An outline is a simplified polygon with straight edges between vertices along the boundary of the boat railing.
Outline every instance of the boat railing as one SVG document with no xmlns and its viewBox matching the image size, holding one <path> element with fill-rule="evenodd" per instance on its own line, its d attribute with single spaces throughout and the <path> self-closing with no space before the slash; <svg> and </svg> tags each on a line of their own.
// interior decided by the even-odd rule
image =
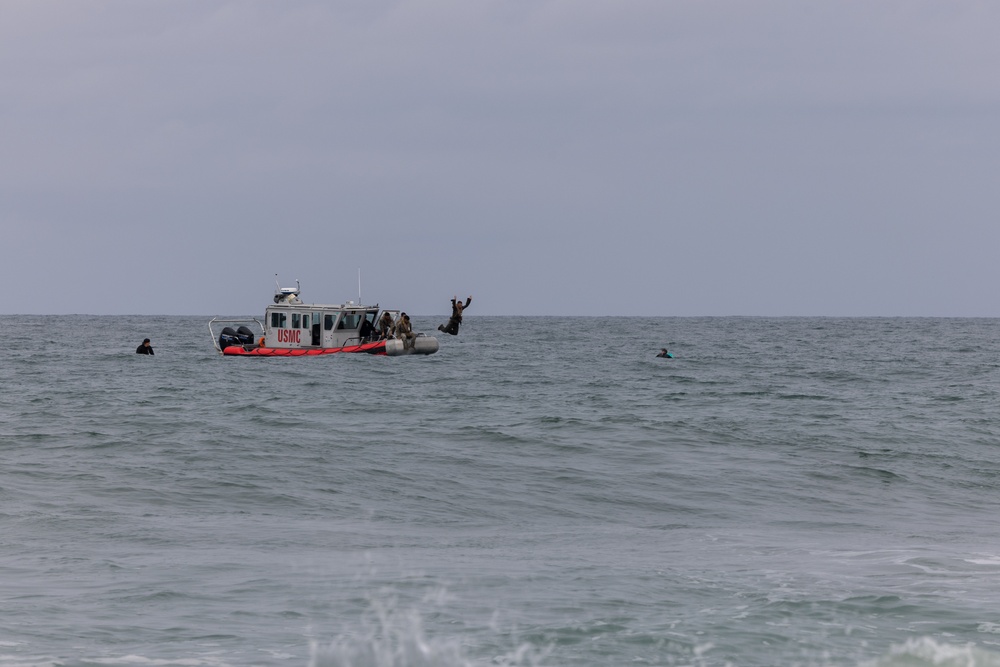
<svg viewBox="0 0 1000 667">
<path fill-rule="evenodd" d="M 217 317 L 210 320 L 208 325 L 211 336 L 212 336 L 213 344 L 219 353 L 223 351 L 219 344 L 219 338 L 221 334 L 221 328 L 217 333 L 213 327 L 216 323 L 225 325 L 237 323 L 246 325 L 252 323 L 256 324 L 262 337 L 264 335 L 265 329 L 263 323 L 259 320 L 253 317 L 247 317 L 231 319 Z"/>
</svg>

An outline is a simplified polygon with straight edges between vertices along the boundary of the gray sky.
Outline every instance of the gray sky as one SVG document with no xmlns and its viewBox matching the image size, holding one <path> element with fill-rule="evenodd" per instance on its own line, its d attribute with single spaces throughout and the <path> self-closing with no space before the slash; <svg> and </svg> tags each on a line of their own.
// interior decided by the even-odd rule
<svg viewBox="0 0 1000 667">
<path fill-rule="evenodd" d="M 506 0 L 320 1 L 104 0 L 98 1 L 1 0 L 0 25 L 0 313 L 258 314 L 271 299 L 276 272 L 284 285 L 300 278 L 307 303 L 357 299 L 357 271 L 361 268 L 364 300 L 421 314 L 449 313 L 452 294 L 475 297 L 469 315 L 891 315 L 1000 316 L 1000 3 L 989 1 Z"/>
</svg>

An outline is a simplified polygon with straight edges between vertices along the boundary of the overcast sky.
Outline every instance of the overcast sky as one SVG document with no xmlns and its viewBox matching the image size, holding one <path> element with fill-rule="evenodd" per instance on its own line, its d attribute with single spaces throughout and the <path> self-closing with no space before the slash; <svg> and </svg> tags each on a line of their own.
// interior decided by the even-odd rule
<svg viewBox="0 0 1000 667">
<path fill-rule="evenodd" d="M 363 300 L 422 314 L 448 313 L 452 295 L 474 296 L 470 315 L 881 315 L 1000 316 L 1000 2 L 861 0 L 417 0 L 411 1 L 1 0 L 0 25 L 0 313 L 259 315 L 271 300 L 276 272 L 285 286 L 301 279 L 305 302 L 356 300 L 360 268 Z"/>
</svg>

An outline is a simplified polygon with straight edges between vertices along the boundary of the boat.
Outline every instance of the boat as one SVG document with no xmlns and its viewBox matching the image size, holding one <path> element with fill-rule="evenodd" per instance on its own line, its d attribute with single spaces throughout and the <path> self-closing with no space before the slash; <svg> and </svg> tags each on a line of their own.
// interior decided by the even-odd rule
<svg viewBox="0 0 1000 667">
<path fill-rule="evenodd" d="M 216 350 L 224 356 L 279 357 L 314 356 L 342 353 L 362 353 L 391 356 L 419 354 L 428 355 L 438 351 L 439 343 L 435 337 L 417 333 L 405 338 L 393 337 L 381 338 L 376 330 L 376 323 L 387 312 L 394 323 L 405 314 L 398 310 L 388 310 L 349 301 L 343 304 L 305 304 L 300 298 L 301 289 L 297 280 L 295 288 L 282 288 L 279 283 L 273 299 L 274 303 L 266 307 L 263 322 L 255 318 L 227 319 L 216 317 L 209 321 L 209 328 Z"/>
</svg>

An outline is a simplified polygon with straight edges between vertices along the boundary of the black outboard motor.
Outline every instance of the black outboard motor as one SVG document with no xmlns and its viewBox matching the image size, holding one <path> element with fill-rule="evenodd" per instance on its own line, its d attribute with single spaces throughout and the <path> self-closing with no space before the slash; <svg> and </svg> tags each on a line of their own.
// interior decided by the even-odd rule
<svg viewBox="0 0 1000 667">
<path fill-rule="evenodd" d="M 255 340 L 255 336 L 252 330 L 245 326 L 240 326 L 236 331 L 236 337 L 240 340 L 242 344 L 254 344 Z"/>
<path fill-rule="evenodd" d="M 233 346 L 238 346 L 243 344 L 237 332 L 230 327 L 224 327 L 219 338 L 219 346 L 220 350 L 224 350 L 228 347 Z"/>
</svg>

